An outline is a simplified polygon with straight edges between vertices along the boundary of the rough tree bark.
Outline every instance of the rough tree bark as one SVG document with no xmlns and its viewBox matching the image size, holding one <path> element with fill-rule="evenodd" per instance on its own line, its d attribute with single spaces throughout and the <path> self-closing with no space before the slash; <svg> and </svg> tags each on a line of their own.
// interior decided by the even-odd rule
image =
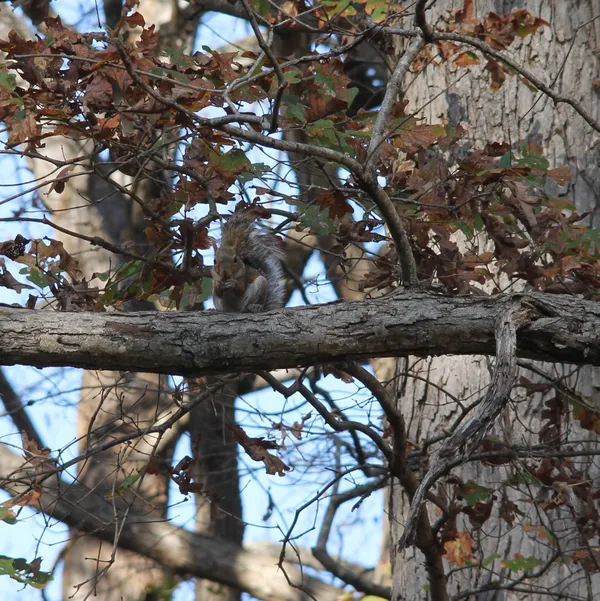
<svg viewBox="0 0 600 601">
<path fill-rule="evenodd" d="M 137 312 L 133 314 L 42 312 L 0 307 L 0 364 L 12 365 L 95 367 L 102 369 L 122 369 L 189 376 L 286 368 L 319 363 L 360 360 L 370 357 L 480 353 L 495 354 L 494 323 L 515 297 L 537 313 L 531 324 L 519 331 L 518 356 L 550 361 L 569 361 L 592 365 L 600 365 L 600 350 L 597 343 L 600 332 L 600 308 L 596 302 L 560 295 L 529 294 L 497 297 L 451 297 L 417 292 L 394 295 L 383 299 L 302 307 L 260 314 L 225 314 L 217 312 Z"/>
<path fill-rule="evenodd" d="M 515 146 L 522 140 L 541 145 L 553 166 L 568 164 L 573 176 L 568 192 L 580 211 L 594 211 L 589 221 L 595 225 L 600 215 L 597 210 L 600 191 L 600 158 L 598 136 L 570 107 L 554 104 L 540 93 L 533 92 L 517 78 L 508 76 L 500 91 L 492 93 L 484 58 L 479 66 L 472 67 L 466 76 L 441 60 L 441 66 L 430 65 L 416 76 L 406 92 L 410 111 L 416 111 L 430 123 L 437 123 L 442 115 L 452 124 L 465 126 L 474 146 L 494 141 L 511 143 Z M 536 73 L 557 92 L 570 95 L 582 103 L 596 120 L 600 114 L 600 98 L 593 90 L 592 82 L 599 74 L 597 51 L 600 40 L 599 4 L 593 1 L 563 2 L 484 0 L 473 3 L 475 19 L 493 11 L 500 14 L 523 8 L 547 20 L 552 25 L 528 37 L 508 53 L 526 68 Z M 409 438 L 419 444 L 450 425 L 460 410 L 453 398 L 468 403 L 480 397 L 489 381 L 490 361 L 485 357 L 477 356 L 469 359 L 456 357 L 406 358 L 398 362 L 393 378 L 398 394 L 398 407 L 404 414 L 409 430 Z M 554 566 L 539 582 L 541 592 L 492 591 L 482 592 L 492 578 L 492 568 L 501 580 L 506 573 L 497 562 L 516 553 L 543 558 L 551 554 L 521 530 L 511 528 L 494 514 L 483 537 L 475 542 L 481 557 L 499 556 L 486 572 L 455 569 L 449 584 L 451 594 L 481 587 L 480 598 L 500 600 L 545 599 L 547 589 L 577 598 L 592 598 L 599 585 L 597 574 L 589 577 L 572 566 Z M 428 599 L 423 587 L 423 557 L 414 547 L 398 553 L 395 546 L 402 533 L 407 510 L 407 499 L 399 487 L 394 486 L 390 508 L 393 571 L 394 575 L 393 599 Z M 526 435 L 531 442 L 537 442 L 541 412 L 548 397 L 524 398 L 522 390 L 513 394 L 517 414 L 499 420 L 495 432 L 508 444 L 522 443 Z M 571 374 L 565 382 L 576 386 L 582 394 L 594 394 L 598 380 L 598 371 L 590 368 L 575 371 L 571 365 L 553 369 L 552 377 L 559 379 Z M 461 469 L 460 476 L 465 481 L 472 479 L 482 485 L 491 485 L 508 474 L 473 465 Z M 434 26 L 448 10 L 464 9 L 464 1 L 439 0 L 426 14 L 428 22 Z M 562 542 L 568 549 L 577 543 L 576 528 L 570 516 L 560 515 L 567 525 Z M 597 474 L 598 467 L 581 463 L 581 468 Z M 583 432 L 582 439 L 589 439 L 589 432 Z"/>
</svg>

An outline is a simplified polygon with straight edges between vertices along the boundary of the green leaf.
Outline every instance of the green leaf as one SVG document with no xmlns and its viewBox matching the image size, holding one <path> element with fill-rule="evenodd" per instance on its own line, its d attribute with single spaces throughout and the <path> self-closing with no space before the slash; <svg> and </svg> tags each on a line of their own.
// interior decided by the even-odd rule
<svg viewBox="0 0 600 601">
<path fill-rule="evenodd" d="M 485 229 L 485 225 L 481 214 L 482 213 L 476 212 L 473 213 L 474 226 L 476 230 L 481 231 Z"/>
<path fill-rule="evenodd" d="M 17 523 L 16 514 L 10 507 L 0 506 L 0 520 L 10 525 L 13 525 Z"/>
<path fill-rule="evenodd" d="M 224 154 L 220 154 L 216 152 L 211 152 L 210 154 L 213 165 L 221 171 L 228 173 L 235 173 L 240 171 L 245 167 L 250 166 L 251 164 L 244 151 L 240 149 L 234 149 Z"/>
<path fill-rule="evenodd" d="M 473 226 L 467 223 L 462 220 L 457 220 L 455 223 L 456 225 L 465 236 L 470 241 L 474 236 L 475 231 Z"/>
<path fill-rule="evenodd" d="M 307 108 L 299 101 L 299 97 L 295 95 L 284 95 L 283 100 L 286 104 L 286 117 L 298 123 L 305 123 L 306 121 L 305 113 Z"/>
<path fill-rule="evenodd" d="M 286 81 L 290 84 L 296 84 L 301 82 L 303 78 L 303 74 L 300 70 L 296 68 L 292 68 L 284 72 L 284 77 Z M 285 98 L 284 99 L 290 96 L 286 95 L 282 97 Z"/>
<path fill-rule="evenodd" d="M 11 558 L 6 556 L 0 555 L 0 575 L 6 575 L 22 584 L 26 584 L 38 589 L 43 589 L 53 578 L 51 573 L 39 571 L 34 562 L 39 564 L 39 560 L 35 560 L 31 563 L 27 562 L 24 558 Z"/>
<path fill-rule="evenodd" d="M 503 483 L 513 486 L 517 486 L 521 484 L 538 486 L 542 486 L 543 483 L 537 478 L 528 472 L 520 471 L 512 475 Z"/>
<path fill-rule="evenodd" d="M 139 480 L 143 473 L 133 473 L 126 477 L 119 485 L 115 490 L 115 496 L 121 495 L 128 490 Z"/>
<path fill-rule="evenodd" d="M 486 567 L 493 563 L 495 560 L 501 557 L 499 554 L 494 554 L 485 558 L 482 562 L 482 567 Z"/>
<path fill-rule="evenodd" d="M 238 180 L 242 185 L 254 179 L 272 171 L 271 167 L 265 164 L 261 163 L 252 163 L 249 169 L 241 172 L 238 176 Z"/>
<path fill-rule="evenodd" d="M 311 230 L 311 232 L 317 235 L 332 235 L 335 231 L 335 227 L 332 220 L 329 217 L 329 207 L 320 213 L 317 206 L 309 206 L 304 212 L 298 222 L 297 230 L 300 231 L 307 228 Z"/>
<path fill-rule="evenodd" d="M 501 561 L 501 565 L 513 571 L 529 571 L 544 564 L 544 561 L 534 557 L 523 557 L 515 554 L 514 559 L 506 560 Z"/>
<path fill-rule="evenodd" d="M 508 151 L 507 153 L 503 155 L 500 159 L 499 164 L 502 169 L 510 169 L 513 164 L 513 155 L 512 151 Z"/>
<path fill-rule="evenodd" d="M 472 507 L 478 502 L 482 502 L 486 500 L 493 491 L 493 489 L 481 486 L 472 480 L 469 480 L 466 484 L 467 492 L 463 493 L 463 496 L 468 505 Z"/>
<path fill-rule="evenodd" d="M 529 155 L 521 158 L 516 161 L 513 165 L 514 166 L 526 168 L 535 169 L 546 171 L 549 167 L 549 161 L 545 157 L 538 155 Z"/>
<path fill-rule="evenodd" d="M 11 92 L 15 89 L 17 85 L 16 78 L 15 74 L 11 73 L 7 70 L 6 65 L 0 65 L 0 87 L 11 91 Z"/>
<path fill-rule="evenodd" d="M 51 286 L 50 285 L 53 281 L 50 277 L 35 268 L 25 268 L 20 270 L 19 274 L 26 274 L 28 280 L 41 289 Z"/>
<path fill-rule="evenodd" d="M 378 23 L 384 20 L 387 16 L 391 6 L 389 0 L 368 0 L 365 5 L 365 9 L 366 13 L 370 15 L 371 18 L 374 23 Z"/>
<path fill-rule="evenodd" d="M 212 295 L 212 289 L 213 285 L 212 278 L 206 277 L 202 279 L 201 289 L 201 293 L 198 299 L 199 302 L 203 302 L 209 299 Z"/>
<path fill-rule="evenodd" d="M 253 8 L 263 17 L 265 17 L 270 14 L 271 10 L 271 6 L 267 0 L 251 0 L 250 3 Z"/>
</svg>

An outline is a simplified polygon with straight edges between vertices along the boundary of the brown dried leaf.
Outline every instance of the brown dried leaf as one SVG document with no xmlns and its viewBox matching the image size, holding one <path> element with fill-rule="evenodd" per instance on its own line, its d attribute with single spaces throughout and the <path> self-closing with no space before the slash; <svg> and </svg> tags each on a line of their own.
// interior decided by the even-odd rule
<svg viewBox="0 0 600 601">
<path fill-rule="evenodd" d="M 295 422 L 290 430 L 291 434 L 298 440 L 301 440 L 302 436 L 302 431 L 305 425 L 307 420 L 311 419 L 311 412 L 302 417 L 301 423 Z"/>
<path fill-rule="evenodd" d="M 568 166 L 563 166 L 547 170 L 547 176 L 552 179 L 558 184 L 562 186 L 568 181 L 572 180 L 572 175 L 569 170 Z"/>
<path fill-rule="evenodd" d="M 583 549 L 573 552 L 571 556 L 573 560 L 580 564 L 587 572 L 594 573 L 600 571 L 600 549 L 591 547 L 588 549 Z"/>
<path fill-rule="evenodd" d="M 285 474 L 285 472 L 290 470 L 291 468 L 285 464 L 282 460 L 268 452 L 268 449 L 278 449 L 279 445 L 273 441 L 268 441 L 263 438 L 250 438 L 239 425 L 233 424 L 228 426 L 232 432 L 235 440 L 243 447 L 245 451 L 253 460 L 263 462 L 266 468 L 266 472 L 270 475 L 278 474 L 282 478 Z"/>
<path fill-rule="evenodd" d="M 498 62 L 491 58 L 488 58 L 488 61 L 485 67 L 486 70 L 490 72 L 491 78 L 491 82 L 490 87 L 493 92 L 498 91 L 502 86 L 506 78 L 505 70 Z"/>
<path fill-rule="evenodd" d="M 41 487 L 36 485 L 30 490 L 26 493 L 18 496 L 14 498 L 2 503 L 3 507 L 24 506 L 28 506 L 36 502 L 40 498 L 41 494 Z"/>
<path fill-rule="evenodd" d="M 5 121 L 8 128 L 8 136 L 7 147 L 10 148 L 28 141 L 31 147 L 35 141 L 39 139 L 41 132 L 41 127 L 36 121 L 35 113 L 27 111 L 22 118 L 17 118 L 13 116 L 6 117 Z"/>
<path fill-rule="evenodd" d="M 457 565 L 461 567 L 471 563 L 473 559 L 472 540 L 469 534 L 465 531 L 459 531 L 453 541 L 447 541 L 444 545 L 444 554 L 449 563 Z"/>
<path fill-rule="evenodd" d="M 18 234 L 13 241 L 11 240 L 0 243 L 0 255 L 6 256 L 10 259 L 14 260 L 24 254 L 26 245 L 30 242 L 30 240 Z"/>
<path fill-rule="evenodd" d="M 32 289 L 33 286 L 26 284 L 21 283 L 13 277 L 11 273 L 4 268 L 3 262 L 0 262 L 0 287 L 4 287 L 16 291 L 17 293 L 21 293 L 23 289 Z"/>
<path fill-rule="evenodd" d="M 342 193 L 337 190 L 329 190 L 316 196 L 315 200 L 319 205 L 320 210 L 323 211 L 328 208 L 329 210 L 329 215 L 331 219 L 341 219 L 347 214 L 353 213 L 354 210 Z"/>
<path fill-rule="evenodd" d="M 453 59 L 452 64 L 457 67 L 467 67 L 471 65 L 475 65 L 480 64 L 480 61 L 476 54 L 472 52 L 464 52 L 459 55 Z"/>
</svg>

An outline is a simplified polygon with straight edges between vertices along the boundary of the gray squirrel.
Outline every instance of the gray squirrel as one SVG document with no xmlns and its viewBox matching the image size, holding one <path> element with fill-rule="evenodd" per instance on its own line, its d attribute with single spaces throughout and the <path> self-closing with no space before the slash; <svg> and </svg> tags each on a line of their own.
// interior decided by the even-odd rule
<svg viewBox="0 0 600 601">
<path fill-rule="evenodd" d="M 283 307 L 285 296 L 282 265 L 283 253 L 277 246 L 277 240 L 273 235 L 259 233 L 253 222 L 254 217 L 252 209 L 244 208 L 235 211 L 222 226 L 221 245 L 216 249 L 214 266 L 212 270 L 213 284 L 213 301 L 217 310 L 227 312 L 253 313 L 267 311 Z"/>
</svg>

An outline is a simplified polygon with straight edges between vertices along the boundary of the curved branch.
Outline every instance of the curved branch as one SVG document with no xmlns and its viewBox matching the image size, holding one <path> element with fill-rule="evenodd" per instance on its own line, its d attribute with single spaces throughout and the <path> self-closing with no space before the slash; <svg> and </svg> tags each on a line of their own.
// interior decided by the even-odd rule
<svg viewBox="0 0 600 601">
<path fill-rule="evenodd" d="M 1 398 L 7 413 L 10 417 L 18 430 L 26 434 L 30 441 L 34 441 L 38 448 L 42 449 L 46 446 L 41 438 L 22 403 L 20 398 L 6 377 L 3 370 L 0 370 L 0 398 Z"/>
<path fill-rule="evenodd" d="M 461 463 L 466 462 L 470 456 L 479 446 L 483 438 L 509 400 L 516 376 L 517 370 L 516 350 L 517 344 L 517 329 L 527 323 L 531 316 L 531 307 L 516 303 L 503 314 L 499 318 L 496 327 L 496 365 L 492 379 L 483 400 L 479 405 L 475 416 L 461 426 L 447 439 L 431 461 L 432 467 L 425 476 L 411 501 L 411 507 L 406 522 L 404 531 L 398 543 L 399 548 L 402 549 L 414 543 L 418 524 L 424 513 L 423 506 L 428 492 L 439 478 L 448 473 L 450 469 L 449 465 L 458 457 Z"/>
</svg>

